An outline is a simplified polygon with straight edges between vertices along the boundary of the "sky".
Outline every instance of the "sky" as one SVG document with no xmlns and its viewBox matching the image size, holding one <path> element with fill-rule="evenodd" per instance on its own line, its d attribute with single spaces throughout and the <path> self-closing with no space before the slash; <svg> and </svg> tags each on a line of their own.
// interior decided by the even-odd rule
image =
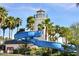
<svg viewBox="0 0 79 59">
<path fill-rule="evenodd" d="M 27 17 L 30 16 L 31 16 L 35 15 L 37 10 L 41 9 L 45 10 L 46 14 L 48 14 L 48 16 L 51 20 L 52 23 L 53 21 L 55 25 L 65 26 L 68 27 L 75 22 L 79 22 L 79 8 L 76 7 L 76 4 L 72 3 L 71 4 L 69 3 L 0 3 L 0 6 L 3 6 L 5 9 L 6 7 L 6 9 L 8 12 L 8 16 L 20 17 L 22 20 L 22 26 L 19 27 L 21 28 L 25 28 L 27 23 L 26 20 L 27 22 Z M 8 34 L 8 29 L 7 28 L 5 36 L 9 36 L 8 35 L 7 32 Z M 2 31 L 0 28 L 0 37 L 2 35 Z M 16 28 L 13 32 L 14 35 L 16 32 Z"/>
</svg>

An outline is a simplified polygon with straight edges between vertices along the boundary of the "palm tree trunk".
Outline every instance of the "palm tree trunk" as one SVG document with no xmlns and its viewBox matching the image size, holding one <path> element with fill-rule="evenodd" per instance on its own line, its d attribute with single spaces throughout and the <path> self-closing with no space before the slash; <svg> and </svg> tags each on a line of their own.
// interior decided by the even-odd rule
<svg viewBox="0 0 79 59">
<path fill-rule="evenodd" d="M 12 34 L 13 30 L 12 28 L 11 33 L 11 38 L 12 40 L 12 36 L 13 32 Z"/>
<path fill-rule="evenodd" d="M 45 40 L 47 40 L 47 29 L 45 27 Z"/>
<path fill-rule="evenodd" d="M 66 45 L 67 43 L 67 38 L 66 40 Z"/>
<path fill-rule="evenodd" d="M 5 29 L 3 29 L 3 41 L 4 39 L 5 33 Z"/>
<path fill-rule="evenodd" d="M 65 43 L 66 45 L 68 42 L 67 38 L 66 36 Z"/>
<path fill-rule="evenodd" d="M 47 41 L 49 41 L 48 36 L 48 30 L 47 33 Z"/>
<path fill-rule="evenodd" d="M 11 40 L 12 38 L 12 29 L 11 31 Z"/>
<path fill-rule="evenodd" d="M 50 41 L 52 41 L 52 36 L 50 34 Z"/>
<path fill-rule="evenodd" d="M 9 27 L 9 38 L 10 40 L 10 36 L 11 34 L 10 31 L 11 33 L 10 29 Z"/>
<path fill-rule="evenodd" d="M 45 38 L 48 42 L 48 37 L 47 39 L 48 35 L 47 26 L 46 28 L 45 34 Z"/>
<path fill-rule="evenodd" d="M 50 32 L 50 41 L 52 41 L 52 36 Z M 51 33 L 51 30 L 50 31 Z"/>
</svg>

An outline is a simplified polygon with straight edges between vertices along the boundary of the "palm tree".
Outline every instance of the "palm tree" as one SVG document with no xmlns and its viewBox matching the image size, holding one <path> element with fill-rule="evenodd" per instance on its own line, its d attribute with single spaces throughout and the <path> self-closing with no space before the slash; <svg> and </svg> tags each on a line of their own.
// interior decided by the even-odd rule
<svg viewBox="0 0 79 59">
<path fill-rule="evenodd" d="M 76 44 L 77 52 L 77 57 L 79 54 L 79 22 L 75 23 L 70 26 L 70 28 L 72 31 L 73 39 L 73 43 Z"/>
<path fill-rule="evenodd" d="M 66 42 L 65 43 L 67 44 L 69 40 L 70 42 L 72 39 L 72 30 L 71 32 L 70 28 L 66 27 L 60 27 L 60 31 L 59 32 L 61 36 L 66 38 Z"/>
<path fill-rule="evenodd" d="M 22 21 L 21 20 L 21 19 L 17 17 L 15 21 L 15 24 L 17 28 L 17 33 L 19 29 L 19 25 L 20 26 Z"/>
<path fill-rule="evenodd" d="M 70 29 L 72 30 L 73 36 L 74 41 L 75 39 L 75 44 L 79 44 L 79 38 L 78 40 L 79 36 L 79 23 L 74 23 L 76 24 L 72 24 L 70 27 Z"/>
<path fill-rule="evenodd" d="M 7 19 L 7 25 L 9 29 L 9 39 L 12 39 L 12 34 L 13 30 L 15 27 L 15 18 L 13 16 L 9 16 Z"/>
<path fill-rule="evenodd" d="M 29 16 L 27 19 L 27 25 L 28 29 L 29 29 L 33 31 L 34 27 L 35 19 L 33 16 Z"/>
<path fill-rule="evenodd" d="M 50 41 L 54 41 L 53 36 L 54 38 L 55 30 L 55 26 L 54 28 L 53 23 L 49 23 L 48 26 L 48 33 Z"/>
<path fill-rule="evenodd" d="M 5 17 L 6 18 L 8 14 L 6 9 L 4 7 L 0 7 L 0 24 L 4 19 L 5 21 Z"/>
<path fill-rule="evenodd" d="M 1 22 L 0 28 L 2 28 L 3 32 L 3 39 L 4 41 L 5 30 L 7 27 L 6 22 L 5 22 L 8 14 L 6 9 L 4 7 L 0 7 L 0 24 Z"/>
<path fill-rule="evenodd" d="M 38 30 L 43 30 L 44 28 L 43 24 L 38 24 Z"/>
<path fill-rule="evenodd" d="M 55 33 L 59 33 L 60 29 L 60 26 L 59 25 L 55 25 Z"/>
<path fill-rule="evenodd" d="M 0 7 L 0 23 L 3 22 L 1 23 L 5 22 L 5 20 L 8 14 L 6 9 L 4 7 Z"/>
<path fill-rule="evenodd" d="M 49 24 L 50 22 L 50 18 L 46 18 L 42 23 L 44 24 L 45 28 L 45 38 L 47 41 L 48 31 Z"/>
<path fill-rule="evenodd" d="M 4 41 L 5 31 L 7 29 L 7 25 L 5 23 L 1 25 L 1 27 L 3 31 L 3 39 Z"/>
</svg>

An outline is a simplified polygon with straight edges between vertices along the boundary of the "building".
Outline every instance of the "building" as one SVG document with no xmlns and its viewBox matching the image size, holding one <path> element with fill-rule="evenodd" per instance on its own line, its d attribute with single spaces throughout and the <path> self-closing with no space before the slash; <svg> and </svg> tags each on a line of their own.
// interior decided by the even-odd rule
<svg viewBox="0 0 79 59">
<path fill-rule="evenodd" d="M 41 24 L 43 22 L 41 21 L 45 21 L 43 20 L 47 18 L 46 14 L 44 10 L 40 9 L 41 10 L 36 11 L 36 15 L 34 15 L 35 19 L 34 30 L 37 31 L 38 29 L 38 24 Z"/>
<path fill-rule="evenodd" d="M 38 24 L 40 24 L 48 17 L 45 11 L 41 9 L 40 8 L 37 12 L 36 10 L 36 14 L 34 15 L 35 19 L 34 30 L 35 31 L 39 30 L 38 29 Z M 45 29 L 44 27 L 43 33 L 41 37 L 38 38 L 41 40 L 46 40 L 45 37 Z"/>
<path fill-rule="evenodd" d="M 25 44 L 26 44 L 26 42 L 19 40 L 18 41 L 14 40 L 7 40 L 9 41 L 5 41 L 5 52 L 9 54 L 12 54 L 14 50 L 21 48 L 22 45 Z M 34 45 L 29 43 L 29 45 L 28 43 L 26 48 L 30 48 L 30 49 L 34 48 L 38 48 L 38 47 Z"/>
</svg>

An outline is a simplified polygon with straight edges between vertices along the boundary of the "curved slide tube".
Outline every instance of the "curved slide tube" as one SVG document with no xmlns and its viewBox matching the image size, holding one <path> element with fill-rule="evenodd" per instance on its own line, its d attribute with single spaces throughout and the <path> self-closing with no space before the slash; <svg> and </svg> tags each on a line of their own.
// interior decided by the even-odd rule
<svg viewBox="0 0 79 59">
<path fill-rule="evenodd" d="M 68 52 L 72 52 L 76 51 L 74 47 L 73 49 L 72 44 L 71 46 L 67 46 L 69 47 L 65 50 L 62 44 L 57 42 L 53 42 L 45 41 L 37 39 L 36 38 L 36 37 L 40 37 L 42 35 L 42 31 L 29 31 L 27 32 L 20 32 L 15 34 L 15 36 L 14 36 L 16 41 L 20 40 L 19 39 L 23 42 L 27 44 L 28 43 L 30 43 L 36 45 L 40 47 L 51 48 L 56 49 L 62 51 Z"/>
<path fill-rule="evenodd" d="M 35 31 L 37 32 L 33 31 L 30 31 L 26 32 L 20 32 L 15 34 L 14 37 L 16 39 L 20 39 L 30 37 L 28 38 L 36 37 L 40 37 L 41 36 L 43 32 L 41 31 Z"/>
<path fill-rule="evenodd" d="M 42 33 L 43 32 L 39 31 L 34 32 L 31 31 L 27 32 L 20 32 L 16 34 L 14 35 L 16 36 L 14 36 L 16 40 L 19 40 L 20 39 L 26 43 L 31 43 L 40 47 L 52 48 L 57 49 L 61 51 L 64 51 L 64 49 L 62 45 L 62 44 L 55 42 L 51 42 L 39 40 L 34 38 L 34 37 L 38 37 L 42 35 Z"/>
</svg>

